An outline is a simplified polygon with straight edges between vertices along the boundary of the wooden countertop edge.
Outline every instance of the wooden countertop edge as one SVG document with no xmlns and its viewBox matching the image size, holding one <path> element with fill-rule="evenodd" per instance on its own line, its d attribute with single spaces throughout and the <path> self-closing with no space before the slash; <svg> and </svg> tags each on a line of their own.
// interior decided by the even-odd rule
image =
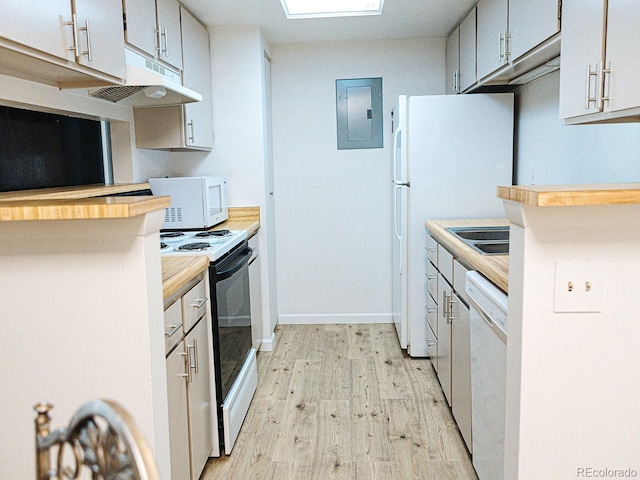
<svg viewBox="0 0 640 480">
<path fill-rule="evenodd" d="M 164 209 L 170 205 L 169 197 L 139 196 L 125 197 L 97 197 L 77 199 L 54 199 L 6 201 L 0 202 L 0 221 L 54 220 L 118 219 L 136 217 L 157 210 Z"/>
<path fill-rule="evenodd" d="M 162 265 L 162 278 L 163 298 L 166 299 L 181 288 L 186 283 L 209 267 L 209 259 L 205 256 L 168 256 L 166 257 L 161 257 Z"/>
<path fill-rule="evenodd" d="M 534 185 L 528 186 L 524 185 L 504 186 L 498 187 L 497 194 L 499 198 L 537 207 L 560 206 L 585 206 L 608 205 L 640 204 L 640 183 L 619 183 L 614 184 L 572 185 Z"/>
<path fill-rule="evenodd" d="M 140 191 L 150 189 L 149 183 L 122 183 L 120 184 L 98 184 L 82 186 L 75 186 L 25 190 L 21 191 L 4 192 L 0 192 L 0 202 L 10 201 L 27 200 L 64 199 L 78 199 L 101 196 L 119 194 L 135 191 Z"/>
<path fill-rule="evenodd" d="M 449 227 L 484 226 L 496 226 L 509 225 L 509 222 L 506 218 L 502 219 L 494 219 L 462 219 L 440 220 L 426 220 L 425 225 L 433 237 L 442 244 L 468 267 L 479 272 L 505 292 L 508 292 L 508 255 L 486 256 L 481 255 L 446 230 Z"/>
</svg>

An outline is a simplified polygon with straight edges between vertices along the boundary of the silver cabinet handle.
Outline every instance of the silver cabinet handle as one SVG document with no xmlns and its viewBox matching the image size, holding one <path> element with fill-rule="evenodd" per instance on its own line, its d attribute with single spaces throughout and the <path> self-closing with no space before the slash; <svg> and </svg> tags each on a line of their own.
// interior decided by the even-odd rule
<svg viewBox="0 0 640 480">
<path fill-rule="evenodd" d="M 160 54 L 161 56 L 161 29 L 159 25 L 158 27 L 155 31 L 156 41 L 156 45 L 155 49 L 159 58 Z"/>
<path fill-rule="evenodd" d="M 449 303 L 448 312 L 448 322 L 446 323 L 452 323 L 453 321 L 454 320 L 458 318 L 454 314 L 454 306 L 456 302 L 455 297 L 452 293 L 449 297 L 448 305 Z"/>
<path fill-rule="evenodd" d="M 182 323 L 175 325 L 168 325 L 164 327 L 167 328 L 171 329 L 169 332 L 165 331 L 165 336 L 170 337 L 174 335 L 174 334 L 182 329 L 183 324 Z"/>
<path fill-rule="evenodd" d="M 596 91 L 595 96 L 591 96 L 591 87 L 592 77 L 595 77 L 597 82 L 599 77 L 599 70 L 597 64 L 595 71 L 592 71 L 590 63 L 586 68 L 586 78 L 585 101 L 585 109 L 589 110 L 592 102 L 598 105 L 598 96 L 599 87 Z"/>
<path fill-rule="evenodd" d="M 79 31 L 84 31 L 86 35 L 87 47 L 87 49 L 78 53 L 78 57 L 82 55 L 86 55 L 89 62 L 92 62 L 91 45 L 90 33 L 89 22 L 88 20 L 85 20 L 85 26 L 83 27 L 78 28 Z"/>
<path fill-rule="evenodd" d="M 503 59 L 502 47 L 504 39 L 503 34 L 502 32 L 499 33 L 498 46 L 498 63 L 501 63 Z"/>
<path fill-rule="evenodd" d="M 208 297 L 204 297 L 206 298 L 199 299 L 195 299 L 194 302 L 188 305 L 197 309 L 201 308 L 205 305 L 208 300 Z"/>
<path fill-rule="evenodd" d="M 449 302 L 448 300 L 449 296 L 446 291 L 443 291 L 443 318 L 447 318 L 448 319 L 449 312 L 448 310 Z"/>
<path fill-rule="evenodd" d="M 187 132 L 187 139 L 188 143 L 192 143 L 191 144 L 195 142 L 194 125 L 194 120 L 192 119 L 188 122 L 187 127 L 188 125 L 188 130 L 190 129 L 191 134 L 189 136 L 189 132 Z"/>
<path fill-rule="evenodd" d="M 600 70 L 602 73 L 602 78 L 599 84 L 600 110 L 604 109 L 604 102 L 610 102 L 610 73 L 611 75 L 610 61 L 605 69 L 605 67 L 601 61 L 600 66 Z M 604 93 L 606 89 L 606 94 Z"/>
<path fill-rule="evenodd" d="M 72 30 L 73 46 L 68 48 L 68 50 L 73 51 L 76 61 L 79 59 L 78 38 L 76 26 L 76 14 L 73 12 L 71 21 L 65 22 L 64 23 L 65 26 L 71 26 Z"/>
<path fill-rule="evenodd" d="M 188 367 L 188 351 L 184 352 L 179 353 L 183 358 L 183 366 L 185 371 L 186 372 L 178 375 L 181 377 L 185 377 L 189 382 L 190 380 L 190 373 Z"/>
<path fill-rule="evenodd" d="M 197 339 L 193 339 L 193 346 L 192 344 L 194 364 L 189 366 L 194 369 L 194 374 L 199 374 L 199 366 L 198 357 L 199 359 L 198 350 L 198 344 Z"/>
<path fill-rule="evenodd" d="M 164 38 L 164 48 L 161 48 L 161 52 L 164 56 L 168 58 L 169 57 L 168 48 L 168 32 L 166 28 L 163 28 L 159 26 L 160 34 L 160 38 Z"/>
</svg>

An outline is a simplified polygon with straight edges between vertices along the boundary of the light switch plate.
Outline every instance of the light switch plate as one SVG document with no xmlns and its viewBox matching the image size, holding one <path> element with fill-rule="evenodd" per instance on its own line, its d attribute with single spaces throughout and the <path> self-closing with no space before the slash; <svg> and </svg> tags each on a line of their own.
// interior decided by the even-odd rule
<svg viewBox="0 0 640 480">
<path fill-rule="evenodd" d="M 579 313 L 602 312 L 604 274 L 603 263 L 598 260 L 566 260 L 555 262 L 555 287 L 554 312 Z"/>
</svg>

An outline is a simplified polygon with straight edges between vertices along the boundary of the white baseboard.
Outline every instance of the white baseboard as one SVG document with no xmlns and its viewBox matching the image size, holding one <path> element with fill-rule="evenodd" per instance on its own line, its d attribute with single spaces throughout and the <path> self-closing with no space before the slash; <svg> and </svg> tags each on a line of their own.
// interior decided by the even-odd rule
<svg viewBox="0 0 640 480">
<path fill-rule="evenodd" d="M 277 321 L 281 324 L 288 324 L 292 325 L 297 324 L 307 325 L 320 324 L 370 324 L 393 323 L 393 319 L 391 314 L 367 314 L 280 314 Z"/>
<path fill-rule="evenodd" d="M 260 347 L 260 351 L 273 351 L 275 347 L 276 339 L 275 333 L 274 331 L 269 339 L 262 339 Z"/>
</svg>

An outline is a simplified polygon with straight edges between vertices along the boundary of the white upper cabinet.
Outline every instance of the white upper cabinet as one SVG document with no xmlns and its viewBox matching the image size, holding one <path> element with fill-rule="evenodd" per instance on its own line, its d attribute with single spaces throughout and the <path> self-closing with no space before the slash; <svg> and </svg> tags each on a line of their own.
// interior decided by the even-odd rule
<svg viewBox="0 0 640 480">
<path fill-rule="evenodd" d="M 182 70 L 182 44 L 180 26 L 180 5 L 174 0 L 124 0 L 124 4 L 126 19 L 126 32 L 125 37 L 126 41 L 154 58 L 162 61 L 178 70 Z"/>
<path fill-rule="evenodd" d="M 640 72 L 640 58 L 635 47 L 640 44 L 640 3 L 621 0 L 563 0 L 563 31 L 560 84 L 560 116 L 571 123 L 592 122 L 640 116 L 640 90 L 637 86 L 637 79 Z"/>
<path fill-rule="evenodd" d="M 65 25 L 72 20 L 72 10 L 70 0 L 52 0 L 44 2 L 26 2 L 19 0 L 12 0 L 3 2 L 0 18 L 0 37 L 35 49 L 42 52 L 71 61 L 75 60 L 73 53 L 69 48 L 73 43 L 73 35 L 71 25 Z"/>
<path fill-rule="evenodd" d="M 460 92 L 459 85 L 459 78 L 460 70 L 459 59 L 460 55 L 459 34 L 459 27 L 458 27 L 448 36 L 446 47 L 446 72 L 447 76 L 446 91 L 447 94 L 455 94 Z"/>
<path fill-rule="evenodd" d="M 104 0 L 99 3 L 91 0 L 54 0 L 31 2 L 8 0 L 3 3 L 0 18 L 0 47 L 5 54 L 0 62 L 0 71 L 18 76 L 59 86 L 73 85 L 120 83 L 125 76 L 124 39 L 121 0 Z"/>
<path fill-rule="evenodd" d="M 476 72 L 476 8 L 474 7 L 460 25 L 459 29 L 460 33 L 460 72 L 458 81 L 459 91 L 465 91 L 477 81 Z"/>
<path fill-rule="evenodd" d="M 97 2 L 90 0 L 75 0 L 76 19 L 78 34 L 78 50 L 77 61 L 81 64 L 123 79 L 126 75 L 124 56 L 123 13 L 121 0 L 104 0 Z"/>
<path fill-rule="evenodd" d="M 185 9 L 181 7 L 182 42 L 186 47 L 183 54 L 183 85 L 201 94 L 204 101 L 191 103 L 184 105 L 186 126 L 185 130 L 186 136 L 184 145 L 190 147 L 213 148 L 213 128 L 212 95 L 209 38 L 208 31 Z"/>
<path fill-rule="evenodd" d="M 509 62 L 507 49 L 508 21 L 508 0 L 480 0 L 477 5 L 477 78 L 481 80 Z"/>
<path fill-rule="evenodd" d="M 529 0 L 509 0 L 509 52 L 511 61 L 515 61 L 523 55 L 560 31 L 560 7 L 559 0 L 537 0 L 533 2 Z"/>
<path fill-rule="evenodd" d="M 183 53 L 184 64 L 183 77 L 183 85 L 201 94 L 204 100 L 197 102 L 182 105 L 175 105 L 156 107 L 134 108 L 134 117 L 137 148 L 181 151 L 188 150 L 210 151 L 213 146 L 213 124 L 211 76 L 208 31 L 185 9 L 181 7 L 182 25 L 182 43 L 186 47 Z"/>
</svg>

